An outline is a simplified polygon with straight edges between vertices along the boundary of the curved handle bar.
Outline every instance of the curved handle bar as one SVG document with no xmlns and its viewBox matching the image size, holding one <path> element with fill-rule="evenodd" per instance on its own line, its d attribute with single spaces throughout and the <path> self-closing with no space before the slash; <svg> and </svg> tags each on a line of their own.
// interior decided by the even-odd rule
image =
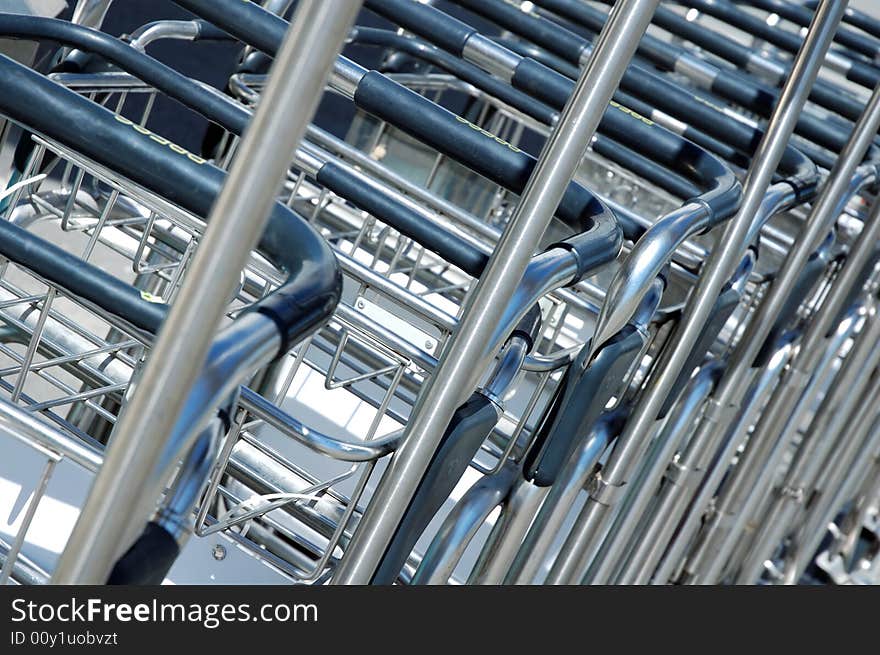
<svg viewBox="0 0 880 655">
<path fill-rule="evenodd" d="M 146 130 L 139 130 L 129 121 L 5 57 L 0 57 L 0 75 L 5 81 L 8 92 L 0 96 L 0 112 L 29 129 L 79 152 L 98 163 L 109 167 L 139 185 L 198 215 L 206 216 L 225 179 L 223 171 Z M 287 352 L 293 343 L 328 319 L 338 301 L 341 290 L 341 276 L 335 257 L 326 242 L 303 220 L 283 205 L 276 203 L 259 245 L 260 250 L 288 277 L 280 287 L 254 305 L 252 310 L 262 313 L 276 323 L 282 340 L 278 356 Z M 69 275 L 82 284 L 77 294 L 99 306 L 106 302 L 104 285 L 92 284 L 75 268 L 84 266 L 80 259 L 75 267 L 62 258 L 45 262 L 57 272 L 49 278 L 63 283 Z M 132 310 L 131 314 L 121 316 L 149 332 L 158 328 L 156 308 L 137 310 L 130 292 L 127 302 L 122 302 L 124 294 L 120 291 L 118 309 Z"/>
<path fill-rule="evenodd" d="M 207 88 L 122 41 L 97 30 L 81 26 L 58 19 L 10 14 L 0 14 L 0 34 L 5 38 L 50 41 L 98 55 L 189 108 L 199 112 L 208 119 L 239 135 L 244 131 L 250 121 L 250 113 L 221 93 Z"/>
<path fill-rule="evenodd" d="M 111 276 L 87 269 L 74 257 L 45 248 L 38 239 L 26 231 L 18 230 L 12 253 L 32 252 L 37 254 L 26 256 L 31 267 L 40 266 L 39 273 L 51 278 L 58 275 L 59 264 L 66 262 L 67 271 L 75 271 L 78 275 L 66 276 L 65 281 L 72 292 L 97 303 L 112 304 L 108 309 L 124 315 L 147 331 L 154 332 L 164 316 L 164 306 L 143 302 L 137 290 L 120 283 Z M 599 220 L 589 232 L 580 234 L 550 248 L 562 248 L 574 252 L 577 264 L 575 281 L 598 265 L 614 257 L 620 246 L 619 232 L 610 220 Z M 176 80 L 170 75 L 171 83 L 163 82 L 163 71 L 159 64 L 125 46 L 119 49 L 116 41 L 103 39 L 92 33 L 67 29 L 62 22 L 47 23 L 43 20 L 43 25 L 56 30 L 55 34 L 72 40 L 71 34 L 81 34 L 92 43 L 126 62 L 132 67 L 168 86 L 174 86 Z M 193 92 L 187 97 L 192 105 L 205 98 L 211 101 L 216 116 L 222 116 L 228 103 L 213 103 L 218 98 L 213 93 L 187 85 L 184 79 L 180 89 Z M 487 258 L 478 252 L 467 268 L 477 275 L 481 272 Z M 235 106 L 237 113 L 228 112 L 223 119 L 231 122 L 246 117 L 245 111 Z M 326 183 L 334 170 L 329 164 L 319 170 L 320 180 Z M 28 27 L 30 35 L 42 34 L 40 25 L 30 21 L 23 26 Z M 376 202 L 382 199 L 372 192 L 366 187 L 360 197 Z M 103 293 L 96 297 L 94 291 L 96 280 L 102 280 L 103 291 L 114 290 L 113 294 Z M 22 240 L 34 246 L 29 250 L 22 246 Z M 15 227 L 10 225 L 6 231 L 12 232 Z M 422 222 L 421 227 L 426 227 L 428 223 Z"/>
<path fill-rule="evenodd" d="M 701 217 L 696 206 L 685 205 L 656 222 L 635 245 L 610 283 L 597 320 L 593 342 L 598 347 L 610 338 L 628 322 L 655 278 L 665 267 L 671 255 L 686 239 L 702 230 Z M 798 198 L 787 183 L 777 183 L 768 190 L 754 219 L 754 228 L 764 224 L 770 217 L 795 205 Z"/>
<path fill-rule="evenodd" d="M 681 135 L 696 143 L 703 141 L 698 132 L 707 134 L 750 156 L 763 136 L 764 132 L 735 121 L 699 96 L 678 86 L 635 64 L 630 64 L 622 79 L 621 89 L 614 97 L 629 109 L 636 109 L 627 103 L 630 94 L 644 99 L 669 115 L 699 128 L 689 127 Z M 545 25 L 547 21 L 533 14 L 510 10 L 509 6 L 494 0 L 470 2 L 458 0 L 460 4 L 512 31 L 560 55 L 574 55 L 572 48 L 557 48 L 558 41 L 549 37 Z M 817 176 L 816 165 L 796 149 L 788 146 L 780 163 L 780 172 L 806 201 L 815 191 Z M 601 31 L 606 19 L 604 14 L 584 3 L 565 0 L 549 0 L 540 4 L 592 29 Z M 585 51 L 591 46 L 587 40 L 570 32 L 568 39 L 578 42 Z M 561 97 L 572 83 L 564 84 L 553 77 L 558 88 L 553 93 Z M 535 89 L 542 87 L 541 71 L 533 71 Z M 654 110 L 645 108 L 641 114 L 650 118 Z M 732 88 L 741 88 L 743 83 L 738 77 Z M 650 34 L 642 38 L 641 44 L 651 43 Z M 730 162 L 731 156 L 712 148 Z M 835 144 L 845 136 L 835 135 Z M 568 59 L 574 64 L 578 64 L 580 59 Z M 861 107 L 857 107 L 857 115 L 861 113 Z M 670 45 L 663 42 L 663 49 Z M 704 147 L 711 147 L 704 142 Z"/>
<path fill-rule="evenodd" d="M 598 132 L 659 162 L 689 180 L 701 189 L 701 198 L 720 220 L 732 214 L 739 202 L 739 187 L 734 175 L 724 164 L 703 150 L 645 118 L 638 116 L 615 102 L 599 124 Z M 365 6 L 372 11 L 427 39 L 435 42 L 457 56 L 466 56 L 469 44 L 489 42 L 474 28 L 431 6 L 408 0 L 366 0 Z M 501 52 L 500 45 L 492 58 L 509 71 L 511 84 L 559 110 L 563 108 L 574 88 L 575 82 L 531 58 L 523 58 L 509 51 Z M 605 150 L 613 155 L 613 148 Z"/>
<path fill-rule="evenodd" d="M 193 41 L 226 41 L 231 40 L 230 36 L 207 21 L 198 19 L 194 20 L 160 20 L 146 24 L 138 28 L 129 36 L 128 40 L 132 47 L 142 51 L 154 41 L 162 39 L 181 39 Z"/>
<path fill-rule="evenodd" d="M 51 40 L 99 55 L 233 133 L 241 136 L 250 119 L 250 112 L 228 97 L 196 83 L 164 64 L 101 32 L 56 19 L 0 14 L 0 35 L 16 38 Z M 316 164 L 315 177 L 319 183 L 417 241 L 474 277 L 480 277 L 488 256 L 457 235 L 436 229 L 436 224 L 418 213 L 420 209 L 388 194 L 386 190 L 350 168 L 328 161 Z M 598 237 L 605 231 L 592 231 L 593 240 L 571 238 L 584 261 L 598 259 L 592 253 L 599 254 L 597 265 L 612 258 L 613 242 Z M 595 208 L 603 212 L 594 216 L 588 227 L 613 220 L 613 216 L 601 206 Z"/>
<path fill-rule="evenodd" d="M 470 123 L 414 92 L 402 87 L 376 71 L 368 71 L 340 56 L 336 71 L 336 87 L 350 96 L 361 109 L 395 126 L 494 182 L 517 194 L 522 193 L 536 163 L 534 158 L 492 135 L 487 135 Z M 175 0 L 176 4 L 198 16 L 205 18 L 244 42 L 271 55 L 275 53 L 287 28 L 288 22 L 254 4 L 227 0 Z M 596 222 L 615 219 L 613 213 L 588 191 L 576 183 L 570 183 L 557 210 L 557 216 L 577 231 L 588 229 Z"/>
<path fill-rule="evenodd" d="M 614 257 L 619 248 L 619 232 L 610 220 L 600 220 L 587 232 L 571 238 L 559 244 L 555 244 L 550 248 L 559 247 L 574 252 L 577 265 L 577 274 L 571 281 L 575 281 L 600 264 Z M 342 176 L 342 169 L 329 162 L 319 169 L 318 174 L 319 181 L 342 192 L 341 183 L 350 182 L 356 178 Z M 366 204 L 383 202 L 381 196 L 370 192 L 369 186 L 365 186 L 360 189 L 361 203 L 375 211 L 376 207 Z M 464 267 L 472 273 L 480 274 L 488 258 L 483 253 L 475 252 L 475 257 Z M 120 58 L 125 56 L 127 60 L 137 62 L 141 69 L 157 79 L 159 71 L 156 67 L 130 56 L 131 50 L 120 52 Z M 140 305 L 133 289 L 122 288 L 121 296 L 127 291 L 136 307 Z M 453 440 L 459 449 L 465 446 L 469 447 L 470 440 Z M 385 215 L 401 209 L 402 205 L 386 207 Z M 458 245 L 458 250 L 467 252 L 466 243 L 452 244 L 452 250 Z M 424 229 L 428 227 L 428 223 L 424 221 L 412 227 L 411 231 L 419 228 Z M 479 434 L 479 430 L 475 433 L 470 430 L 469 423 L 456 430 L 467 428 L 468 434 Z M 349 197 L 358 198 L 357 189 L 350 189 Z M 448 461 L 444 460 L 444 475 L 449 474 Z M 105 47 L 112 52 L 117 44 L 111 43 Z M 190 98 L 197 98 L 198 89 L 194 89 Z M 48 264 L 55 263 L 55 257 L 49 257 Z M 218 104 L 220 116 L 224 107 Z M 401 214 L 401 221 L 406 218 L 407 214 Z M 207 99 L 213 101 L 214 97 L 212 93 Z M 85 282 L 93 282 L 95 278 L 91 277 Z M 154 319 L 152 323 L 157 324 L 160 320 Z M 94 40 L 99 41 L 92 35 L 87 35 Z M 232 119 L 235 120 L 236 115 L 232 113 Z M 363 180 L 365 185 L 369 180 Z M 77 262 L 72 258 L 72 264 Z M 408 215 L 412 219 L 412 212 Z"/>
</svg>

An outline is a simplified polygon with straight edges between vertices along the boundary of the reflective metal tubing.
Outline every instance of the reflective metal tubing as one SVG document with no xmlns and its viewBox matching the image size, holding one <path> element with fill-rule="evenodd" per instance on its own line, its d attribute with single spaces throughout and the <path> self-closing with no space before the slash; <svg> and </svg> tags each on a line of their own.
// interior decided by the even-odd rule
<svg viewBox="0 0 880 655">
<path fill-rule="evenodd" d="M 507 307 L 532 255 L 585 151 L 606 108 L 658 4 L 658 0 L 622 0 L 616 4 L 559 122 L 547 141 L 532 175 L 483 275 L 464 309 L 458 330 L 451 338 L 441 363 L 422 394 L 405 432 L 404 443 L 394 457 L 359 525 L 333 579 L 333 584 L 365 584 L 370 582 L 388 544 L 408 505 L 455 410 L 478 381 L 478 376 L 493 353 L 487 351 L 497 328 L 499 311 Z"/>
<path fill-rule="evenodd" d="M 817 243 L 830 228 L 854 189 L 853 183 L 859 165 L 880 125 L 880 89 L 876 89 L 855 128 L 849 141 L 812 209 L 804 230 L 795 241 L 780 271 L 747 327 L 714 399 L 718 412 L 735 411 L 741 402 L 742 388 L 758 350 L 772 327 L 790 289 Z M 831 326 L 830 322 L 846 295 L 847 288 L 857 277 L 857 265 L 867 257 L 863 246 L 855 248 L 853 265 L 847 264 L 838 279 L 828 299 L 829 306 L 817 318 L 818 322 L 808 328 L 803 346 L 781 385 L 790 386 L 792 380 L 804 385 L 812 372 L 819 349 L 814 347 Z M 785 418 L 794 403 L 794 390 L 787 395 L 780 388 L 765 411 L 763 423 L 772 425 Z M 708 541 L 714 531 L 713 524 L 704 527 L 702 541 Z M 710 424 L 700 427 L 701 432 L 714 429 Z"/>
<path fill-rule="evenodd" d="M 160 458 L 163 446 L 201 369 L 225 307 L 252 250 L 261 235 L 281 180 L 316 108 L 330 68 L 359 10 L 360 2 L 352 0 L 302 0 L 272 70 L 267 87 L 215 206 L 202 240 L 178 296 L 162 328 L 138 386 L 118 422 L 104 462 L 51 582 L 58 584 L 103 584 L 118 555 L 123 552 L 147 518 L 135 512 L 119 512 L 118 507 L 139 507 L 143 489 Z"/>
<path fill-rule="evenodd" d="M 662 353 L 652 376 L 603 472 L 599 491 L 590 498 L 548 577 L 548 584 L 580 583 L 614 516 L 612 509 L 646 450 L 653 425 L 659 412 L 711 313 L 715 300 L 742 257 L 754 219 L 807 99 L 845 9 L 845 3 L 824 1 L 816 12 L 805 41 L 795 59 L 791 74 L 783 89 L 763 139 L 753 159 L 753 164 L 746 177 L 742 204 L 737 214 L 728 224 L 707 261 L 706 266 L 669 343 Z"/>
</svg>

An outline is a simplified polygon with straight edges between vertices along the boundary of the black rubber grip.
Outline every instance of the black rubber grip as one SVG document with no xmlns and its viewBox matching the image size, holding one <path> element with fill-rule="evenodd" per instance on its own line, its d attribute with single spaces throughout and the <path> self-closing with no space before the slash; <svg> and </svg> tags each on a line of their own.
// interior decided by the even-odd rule
<svg viewBox="0 0 880 655">
<path fill-rule="evenodd" d="M 371 11 L 415 34 L 422 36 L 430 35 L 431 40 L 441 47 L 460 56 L 467 41 L 478 30 L 431 6 L 411 0 L 365 0 L 364 6 Z"/>
<path fill-rule="evenodd" d="M 134 49 L 127 44 L 99 31 L 57 19 L 9 14 L 0 14 L 0 36 L 7 38 L 51 41 L 80 49 L 81 57 L 89 57 L 93 52 L 185 105 L 196 110 L 207 118 L 240 135 L 249 122 L 249 112 L 231 100 L 203 88 L 191 79 L 146 54 Z M 61 65 L 61 70 L 80 72 L 87 62 L 68 58 Z"/>
<path fill-rule="evenodd" d="M 818 104 L 835 112 L 851 121 L 858 121 L 864 108 L 863 103 L 853 96 L 850 92 L 822 79 L 817 79 L 811 91 L 810 99 Z"/>
<path fill-rule="evenodd" d="M 678 59 L 684 49 L 673 44 L 650 36 L 649 34 L 644 34 L 639 44 L 638 55 L 649 60 L 661 69 L 670 71 L 674 70 Z"/>
<path fill-rule="evenodd" d="M 532 43 L 528 43 L 524 41 L 507 36 L 496 36 L 491 38 L 497 43 L 503 46 L 522 57 L 528 57 L 540 62 L 562 74 L 572 79 L 578 79 L 580 71 L 577 66 Z"/>
<path fill-rule="evenodd" d="M 10 93 L 0 95 L 0 112 L 31 130 L 60 142 L 166 199 L 202 217 L 207 217 L 227 175 L 220 169 L 160 137 L 135 126 L 132 122 L 102 107 L 6 57 L 0 56 L 0 73 Z M 256 311 L 261 305 L 275 316 L 294 319 L 280 335 L 284 344 L 293 341 L 319 326 L 332 313 L 341 292 L 341 273 L 330 247 L 310 225 L 285 206 L 275 202 L 259 245 L 260 251 L 288 275 L 286 281 L 273 293 L 252 306 Z M 64 286 L 64 278 L 55 281 Z"/>
<path fill-rule="evenodd" d="M 711 90 L 717 95 L 734 102 L 757 113 L 762 116 L 769 116 L 775 107 L 778 97 L 778 93 L 764 85 L 755 82 L 739 74 L 719 69 L 719 73 L 712 83 Z"/>
<path fill-rule="evenodd" d="M 191 108 L 236 134 L 241 135 L 250 120 L 248 111 L 230 100 L 209 92 L 182 75 L 153 59 L 100 32 L 58 20 L 12 15 L 0 17 L 0 33 L 18 38 L 48 39 L 96 52 Z M 412 212 L 367 185 L 347 170 L 330 163 L 322 169 L 319 181 L 333 190 L 462 268 L 477 278 L 484 268 L 487 257 L 463 240 L 413 219 Z M 275 299 L 265 301 L 262 312 L 280 324 L 291 312 L 300 310 L 294 302 L 285 308 L 282 293 Z M 258 70 L 271 61 L 265 54 L 256 52 L 251 54 L 243 65 Z M 374 40 L 388 33 L 382 30 L 365 30 Z M 393 42 L 411 43 L 413 39 L 407 39 L 392 33 Z M 537 106 L 544 106 L 521 93 L 506 87 Z M 553 110 L 543 107 L 551 115 Z M 84 57 L 89 53 L 79 51 Z"/>
<path fill-rule="evenodd" d="M 744 30 L 755 37 L 765 40 L 777 47 L 792 53 L 797 52 L 801 44 L 800 37 L 786 30 L 782 29 L 777 25 L 771 26 L 756 15 L 742 11 L 731 3 L 717 0 L 682 0 L 682 4 L 695 9 L 737 28 Z"/>
<path fill-rule="evenodd" d="M 628 92 L 648 98 L 662 110 L 677 118 L 699 126 L 703 131 L 731 145 L 749 156 L 753 155 L 764 135 L 762 131 L 727 118 L 719 108 L 707 102 L 702 98 L 636 66 L 631 66 L 623 78 L 622 86 Z M 809 200 L 815 192 L 818 179 L 818 174 L 815 164 L 793 147 L 787 146 L 783 154 L 779 168 L 786 181 L 792 185 L 799 199 Z"/>
<path fill-rule="evenodd" d="M 382 120 L 386 120 L 405 132 L 440 151 L 514 193 L 522 193 L 536 163 L 534 158 L 419 95 L 397 84 L 375 71 L 367 73 L 358 85 L 354 100 L 358 106 Z M 288 22 L 253 4 L 227 0 L 174 0 L 177 4 L 200 17 L 214 22 L 241 40 L 269 54 L 274 54 L 283 39 Z M 614 215 L 586 189 L 570 182 L 556 214 L 577 232 L 590 229 L 595 215 Z M 621 225 L 625 233 L 639 233 L 640 227 L 635 222 L 626 221 Z"/>
<path fill-rule="evenodd" d="M 681 193 L 682 185 L 675 185 L 675 178 L 664 171 L 663 166 L 675 167 L 684 174 L 695 175 L 704 186 L 712 187 L 717 181 L 710 174 L 699 177 L 711 163 L 700 160 L 698 166 L 687 160 L 689 150 L 700 150 L 679 137 L 671 134 L 645 120 L 633 120 L 632 115 L 610 111 L 603 120 L 599 130 L 606 129 L 610 125 L 617 128 L 615 139 L 625 139 L 624 143 L 632 148 L 653 148 L 648 156 L 661 157 L 662 167 L 644 157 L 607 147 L 600 142 L 596 144 L 606 156 L 652 181 L 661 185 L 673 194 Z M 561 111 L 574 87 L 574 82 L 535 60 L 525 59 L 518 64 L 513 80 L 514 86 L 556 109 Z M 446 48 L 450 47 L 437 37 L 436 31 L 415 20 L 402 25 Z M 502 100 L 535 117 L 533 109 L 521 98 L 502 85 L 506 89 Z M 472 72 L 466 79 L 487 92 L 498 95 L 498 81 L 493 78 L 478 79 Z M 443 60 L 438 53 L 427 47 L 422 47 L 421 53 L 432 58 L 436 63 L 457 74 L 466 73 L 457 69 L 463 65 L 453 66 Z M 413 13 L 422 12 L 439 20 L 438 14 L 454 22 L 458 22 L 433 8 L 410 1 L 407 5 Z M 390 37 L 385 37 L 383 45 L 414 48 L 413 40 L 401 43 L 393 43 Z M 364 29 L 363 38 L 378 38 Z M 715 199 L 711 197 L 706 200 L 711 206 Z M 354 36 L 356 41 L 360 38 L 356 29 Z M 382 0 L 377 0 L 377 4 L 384 6 Z"/>
<path fill-rule="evenodd" d="M 848 7 L 843 20 L 847 23 L 869 34 L 875 38 L 880 39 L 880 20 L 852 7 Z M 817 5 L 817 0 L 807 0 L 804 5 L 814 10 Z"/>
<path fill-rule="evenodd" d="M 180 548 L 174 537 L 161 526 L 154 522 L 149 522 L 141 535 L 116 563 L 107 581 L 107 585 L 161 585 L 179 554 Z"/>
<path fill-rule="evenodd" d="M 432 221 L 419 215 L 404 203 L 375 188 L 373 182 L 331 161 L 324 164 L 317 174 L 316 180 L 328 189 L 346 198 L 361 209 L 365 210 L 475 278 L 481 277 L 490 256 L 453 232 L 441 229 Z M 564 241 L 552 244 L 548 248 L 561 247 L 574 251 L 578 259 L 578 271 L 570 284 L 575 284 L 598 267 L 614 258 L 622 245 L 622 234 L 612 215 L 603 213 L 595 218 L 589 230 L 570 237 Z"/>
<path fill-rule="evenodd" d="M 230 34 L 208 21 L 201 19 L 196 19 L 195 22 L 198 28 L 198 33 L 197 40 L 204 41 L 223 41 L 236 40 Z"/>
<path fill-rule="evenodd" d="M 542 326 L 542 312 L 539 304 L 534 304 L 520 320 L 510 336 L 517 335 L 527 340 L 528 344 L 528 349 L 530 352 L 539 338 Z"/>
<path fill-rule="evenodd" d="M 267 11 L 255 3 L 238 0 L 174 0 L 175 4 L 208 21 L 244 42 L 270 55 L 274 55 L 284 38 L 288 23 L 281 18 Z"/>
<path fill-rule="evenodd" d="M 676 118 L 696 126 L 702 131 L 734 147 L 750 157 L 754 153 L 763 137 L 763 132 L 728 118 L 718 106 L 638 65 L 630 65 L 622 78 L 620 89 L 635 96 L 646 99 L 659 109 Z M 787 146 L 778 168 L 802 200 L 809 200 L 815 192 L 818 176 L 815 164 L 793 147 Z M 572 0 L 542 0 L 541 6 L 595 30 L 600 30 L 604 27 L 606 15 L 583 2 Z"/>
<path fill-rule="evenodd" d="M 620 251 L 623 241 L 623 233 L 613 218 L 609 215 L 602 215 L 596 218 L 595 225 L 591 229 L 572 236 L 548 246 L 547 250 L 558 247 L 564 248 L 574 252 L 577 258 L 578 268 L 576 274 L 569 283 L 569 287 L 579 282 L 585 277 L 594 272 L 596 268 L 615 259 Z"/>
<path fill-rule="evenodd" d="M 792 54 L 797 53 L 801 45 L 802 41 L 799 36 L 776 26 L 771 26 L 757 16 L 741 10 L 731 3 L 721 0 L 684 0 L 684 4 L 723 21 L 772 44 Z M 850 59 L 852 66 L 847 73 L 846 78 L 872 90 L 880 80 L 880 72 L 872 67 L 856 60 Z"/>
<path fill-rule="evenodd" d="M 527 13 L 510 3 L 499 0 L 453 0 L 456 4 L 505 28 L 525 36 L 537 44 L 548 43 L 553 45 L 552 53 L 576 63 L 584 50 L 584 41 L 580 36 L 546 18 L 536 13 Z"/>
<path fill-rule="evenodd" d="M 656 161 L 637 152 L 604 135 L 596 135 L 593 140 L 592 147 L 593 151 L 613 161 L 646 180 L 660 187 L 679 199 L 687 199 L 696 197 L 701 194 L 701 189 L 691 181 L 665 167 L 658 165 Z"/>
<path fill-rule="evenodd" d="M 363 110 L 388 122 L 447 156 L 467 166 L 477 173 L 517 194 L 523 192 L 537 161 L 526 153 L 414 92 L 399 85 L 378 72 L 370 71 L 361 79 L 354 97 L 355 103 Z M 595 197 L 578 184 L 570 183 L 557 210 L 558 217 L 577 231 L 589 229 L 596 214 L 608 212 Z"/>
<path fill-rule="evenodd" d="M 267 74 L 273 60 L 270 56 L 260 51 L 254 50 L 247 54 L 242 62 L 237 68 L 237 72 L 256 74 Z"/>
<path fill-rule="evenodd" d="M 320 168 L 316 176 L 318 183 L 350 201 L 361 209 L 370 213 L 473 277 L 480 278 L 490 256 L 456 234 L 440 228 L 434 223 L 424 219 L 404 204 L 383 193 L 377 193 L 372 182 L 354 175 L 333 161 L 329 161 Z"/>
<path fill-rule="evenodd" d="M 766 118 L 770 118 L 778 100 L 778 91 L 756 81 L 748 74 L 713 66 L 715 72 L 711 87 L 712 92 L 724 99 L 733 102 Z M 845 146 L 852 125 L 832 125 L 811 112 L 802 113 L 796 126 L 797 133 L 817 144 L 837 152 Z M 639 52 L 644 54 L 656 64 L 669 71 L 675 71 L 679 58 L 685 56 L 693 56 L 687 50 L 646 34 L 641 42 Z"/>
<path fill-rule="evenodd" d="M 557 111 L 532 97 L 512 87 L 504 81 L 485 72 L 476 66 L 433 45 L 420 39 L 404 36 L 392 31 L 358 26 L 352 30 L 349 39 L 351 43 L 362 45 L 372 45 L 404 52 L 449 72 L 460 79 L 473 85 L 546 125 L 552 125 L 558 117 Z"/>
<path fill-rule="evenodd" d="M 534 444 L 524 459 L 524 477 L 538 486 L 545 487 L 553 484 L 581 438 L 585 436 L 590 428 L 604 410 L 610 399 L 620 393 L 625 376 L 645 342 L 645 336 L 629 324 L 606 343 L 584 371 L 584 364 L 589 352 L 589 343 L 584 346 L 576 359 L 569 365 L 569 369 L 557 388 L 537 428 Z"/>
<path fill-rule="evenodd" d="M 757 7 L 771 13 L 775 13 L 792 22 L 803 27 L 809 26 L 813 16 L 813 12 L 803 7 L 784 0 L 748 0 L 747 4 Z M 834 40 L 844 46 L 872 60 L 880 56 L 880 44 L 876 40 L 842 26 L 837 29 Z"/>
<path fill-rule="evenodd" d="M 749 159 L 738 150 L 726 143 L 707 134 L 703 131 L 687 124 L 683 124 L 683 129 L 680 133 L 685 138 L 722 158 L 724 161 L 744 169 L 749 167 Z M 643 116 L 651 116 L 654 109 L 651 104 L 628 93 L 619 90 L 614 96 L 621 104 Z"/>
<path fill-rule="evenodd" d="M 745 68 L 749 63 L 750 49 L 707 28 L 704 24 L 694 21 L 689 21 L 682 16 L 661 5 L 656 9 L 652 22 L 666 30 L 706 49 L 720 56 L 741 68 Z"/>
<path fill-rule="evenodd" d="M 498 408 L 482 394 L 474 393 L 455 413 L 395 533 L 372 580 L 372 584 L 393 584 L 422 533 L 446 500 L 484 441 L 495 426 L 500 415 Z"/>
<path fill-rule="evenodd" d="M 700 197 L 711 207 L 714 215 L 720 219 L 728 217 L 736 211 L 740 198 L 740 189 L 736 178 L 727 166 L 701 148 L 643 117 L 634 115 L 630 109 L 613 102 L 604 115 L 599 127 L 601 134 L 633 149 L 688 178 L 701 189 Z M 516 86 L 557 108 L 563 107 L 574 87 L 574 82 L 534 60 L 525 58 L 517 66 L 512 82 Z"/>
<path fill-rule="evenodd" d="M 156 333 L 167 313 L 167 308 L 164 304 L 146 301 L 139 290 L 97 267 L 90 264 L 32 233 L 3 219 L 0 223 L 0 253 L 5 258 L 31 271 L 42 278 L 56 282 L 73 295 L 101 307 L 113 315 L 121 317 L 135 327 L 149 333 Z"/>
<path fill-rule="evenodd" d="M 749 67 L 752 49 L 724 35 L 717 33 L 699 21 L 689 21 L 682 16 L 660 5 L 654 15 L 653 22 L 669 32 L 685 39 L 735 65 L 741 69 Z M 839 114 L 852 121 L 858 120 L 862 110 L 861 103 L 845 94 L 836 86 L 823 80 L 817 80 L 811 92 L 810 98 L 818 104 Z"/>
<path fill-rule="evenodd" d="M 535 165 L 534 159 L 515 147 L 495 138 L 487 132 L 417 94 L 404 88 L 377 72 L 371 71 L 366 74 L 358 85 L 354 100 L 360 108 L 392 124 L 446 155 L 463 163 L 493 182 L 507 186 L 514 192 L 522 192 Z M 570 219 L 573 211 L 566 211 L 565 219 Z"/>
</svg>

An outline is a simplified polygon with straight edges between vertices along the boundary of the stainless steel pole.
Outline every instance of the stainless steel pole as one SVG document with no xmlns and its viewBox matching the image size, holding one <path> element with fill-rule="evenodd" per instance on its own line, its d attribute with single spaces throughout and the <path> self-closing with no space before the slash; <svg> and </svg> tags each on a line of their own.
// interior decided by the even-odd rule
<svg viewBox="0 0 880 655">
<path fill-rule="evenodd" d="M 710 315 L 716 299 L 742 257 L 754 219 L 799 118 L 845 9 L 846 3 L 825 0 L 819 7 L 771 118 L 764 138 L 756 152 L 745 181 L 742 204 L 736 216 L 729 222 L 711 254 L 674 333 L 661 354 L 655 370 L 611 456 L 585 509 L 581 514 L 581 519 L 560 553 L 548 578 L 549 584 L 579 583 L 606 534 L 614 515 L 613 508 L 647 449 L 652 428 L 658 414 Z"/>
<path fill-rule="evenodd" d="M 529 261 L 586 149 L 605 110 L 658 4 L 658 0 L 621 0 L 615 6 L 556 128 L 550 135 L 524 193 L 464 311 L 457 331 L 453 336 L 441 361 L 414 410 L 404 436 L 404 443 L 393 459 L 360 523 L 333 579 L 334 584 L 365 584 L 370 582 L 389 542 L 455 410 L 476 384 L 486 362 L 494 355 L 486 347 L 496 330 L 499 311 L 508 305 Z"/>
<path fill-rule="evenodd" d="M 742 389 L 751 369 L 751 364 L 775 321 L 780 308 L 785 303 L 787 294 L 817 243 L 831 227 L 851 194 L 876 173 L 866 169 L 857 176 L 857 170 L 880 126 L 880 87 L 874 93 L 854 128 L 849 142 L 841 154 L 807 220 L 804 231 L 798 235 L 782 267 L 746 329 L 713 401 L 714 408 L 718 414 L 736 411 L 741 401 Z M 823 312 L 818 315 L 816 327 L 809 327 L 805 339 L 806 348 L 801 348 L 767 407 L 760 423 L 774 430 L 784 424 L 811 378 L 815 359 L 813 351 L 819 339 L 831 326 L 825 323 L 832 319 L 835 311 Z M 841 290 L 855 278 L 856 268 L 849 267 L 834 285 Z M 686 519 L 691 528 L 703 518 L 698 505 L 690 510 Z M 705 544 L 715 530 L 714 521 L 702 527 L 701 541 Z M 828 302 L 837 307 L 846 294 L 832 290 Z M 701 438 L 717 430 L 715 425 L 705 422 L 699 429 Z M 761 424 L 752 439 L 760 439 L 774 432 L 763 430 Z M 716 466 L 725 466 L 728 459 L 716 462 Z M 710 499 L 704 496 L 702 505 Z"/>
<path fill-rule="evenodd" d="M 795 412 L 794 405 L 804 390 L 823 354 L 821 346 L 850 293 L 852 287 L 875 250 L 877 239 L 880 235 L 880 201 L 875 201 L 865 227 L 824 304 L 804 335 L 799 352 L 774 393 L 751 437 L 749 447 L 740 458 L 742 469 L 732 476 L 728 485 L 718 499 L 717 511 L 724 520 L 727 537 L 726 548 L 719 548 L 720 557 L 726 559 L 733 548 L 732 540 L 738 538 L 763 497 L 783 456 L 803 422 L 803 412 Z M 701 582 L 711 584 L 714 580 L 709 576 L 718 574 L 722 562 L 718 561 L 709 566 Z M 816 436 L 811 429 L 801 441 L 799 448 L 809 448 L 808 437 Z M 857 361 L 859 375 L 864 375 L 865 360 Z M 707 531 L 717 532 L 713 521 Z M 846 393 L 853 393 L 851 386 Z"/>
<path fill-rule="evenodd" d="M 88 27 L 99 28 L 103 22 L 106 15 L 109 10 L 113 0 L 79 0 L 74 9 L 71 20 L 74 23 Z"/>
<path fill-rule="evenodd" d="M 243 139 L 229 175 L 211 213 L 210 219 L 186 278 L 160 332 L 137 389 L 121 415 L 101 469 L 52 579 L 54 584 L 103 584 L 116 558 L 128 545 L 132 529 L 148 519 L 123 509 L 138 506 L 140 493 L 159 459 L 166 437 L 170 433 L 190 389 L 204 364 L 209 346 L 240 274 L 262 232 L 278 188 L 322 94 L 326 78 L 361 4 L 358 0 L 302 0 L 273 67 L 261 102 Z"/>
</svg>

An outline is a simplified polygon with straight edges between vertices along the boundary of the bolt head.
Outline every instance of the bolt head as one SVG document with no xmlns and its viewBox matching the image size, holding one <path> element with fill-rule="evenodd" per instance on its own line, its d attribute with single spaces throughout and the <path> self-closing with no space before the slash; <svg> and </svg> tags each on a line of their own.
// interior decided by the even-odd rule
<svg viewBox="0 0 880 655">
<path fill-rule="evenodd" d="M 226 548 L 221 544 L 216 544 L 212 550 L 212 555 L 216 561 L 222 561 L 226 556 Z"/>
</svg>

